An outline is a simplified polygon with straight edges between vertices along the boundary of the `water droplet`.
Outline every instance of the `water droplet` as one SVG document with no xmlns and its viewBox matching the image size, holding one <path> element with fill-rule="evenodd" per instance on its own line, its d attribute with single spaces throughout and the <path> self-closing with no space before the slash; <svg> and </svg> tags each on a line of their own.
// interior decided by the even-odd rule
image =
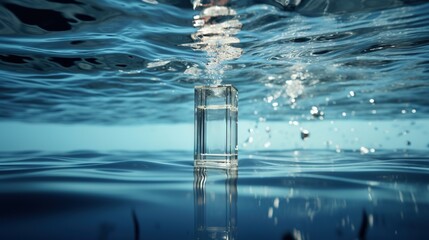
<svg viewBox="0 0 429 240">
<path fill-rule="evenodd" d="M 267 119 L 263 117 L 259 117 L 258 121 L 259 119 L 259 122 L 265 122 L 266 120 Z"/>
<path fill-rule="evenodd" d="M 278 102 L 275 102 L 273 103 L 272 104 L 273 107 L 278 107 L 279 103 L 278 105 Z"/>
<path fill-rule="evenodd" d="M 411 141 L 407 141 L 407 146 L 410 146 L 411 145 Z"/>
<path fill-rule="evenodd" d="M 279 206 L 279 201 L 280 203 L 279 198 L 275 198 L 273 202 L 273 204 L 274 208 L 278 208 Z"/>
<path fill-rule="evenodd" d="M 250 128 L 248 130 L 249 133 L 253 133 L 254 131 L 254 129 Z"/>
<path fill-rule="evenodd" d="M 406 114 L 408 112 L 404 109 L 402 110 L 401 111 L 402 114 Z"/>
<path fill-rule="evenodd" d="M 309 131 L 305 129 L 301 129 L 301 139 L 303 140 L 309 137 L 310 133 Z"/>
<path fill-rule="evenodd" d="M 369 99 L 369 102 L 372 104 L 376 103 L 375 102 L 375 100 L 373 99 Z"/>
<path fill-rule="evenodd" d="M 346 112 L 342 112 L 342 116 L 345 117 L 347 116 L 347 113 Z"/>
<path fill-rule="evenodd" d="M 368 222 L 370 227 L 373 227 L 374 223 L 374 216 L 371 214 L 369 214 L 368 217 Z"/>
<path fill-rule="evenodd" d="M 350 91 L 349 94 L 350 97 L 354 97 L 355 96 L 355 92 L 354 91 Z"/>
<path fill-rule="evenodd" d="M 246 142 L 251 144 L 252 142 L 253 144 L 254 138 L 252 136 L 248 137 L 248 139 L 246 141 Z"/>
<path fill-rule="evenodd" d="M 266 142 L 264 145 L 265 149 L 266 148 L 270 147 L 271 143 L 272 142 Z"/>
<path fill-rule="evenodd" d="M 271 130 L 270 127 L 267 126 L 265 129 L 265 130 L 268 134 Z"/>
<path fill-rule="evenodd" d="M 268 218 L 272 218 L 273 216 L 273 209 L 271 206 L 268 210 Z"/>
<path fill-rule="evenodd" d="M 376 114 L 378 112 L 376 110 L 372 110 L 371 112 L 372 114 Z"/>
<path fill-rule="evenodd" d="M 416 109 L 412 109 L 411 111 L 412 113 L 416 113 Z"/>
</svg>

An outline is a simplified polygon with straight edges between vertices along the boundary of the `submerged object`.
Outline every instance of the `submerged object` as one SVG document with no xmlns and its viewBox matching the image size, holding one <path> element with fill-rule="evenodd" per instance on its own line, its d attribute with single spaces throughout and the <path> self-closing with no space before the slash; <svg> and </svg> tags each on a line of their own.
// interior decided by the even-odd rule
<svg viewBox="0 0 429 240">
<path fill-rule="evenodd" d="M 236 167 L 238 164 L 238 109 L 238 92 L 236 88 L 229 84 L 224 85 L 207 85 L 195 87 L 195 112 L 194 161 L 194 165 L 202 167 Z"/>
</svg>

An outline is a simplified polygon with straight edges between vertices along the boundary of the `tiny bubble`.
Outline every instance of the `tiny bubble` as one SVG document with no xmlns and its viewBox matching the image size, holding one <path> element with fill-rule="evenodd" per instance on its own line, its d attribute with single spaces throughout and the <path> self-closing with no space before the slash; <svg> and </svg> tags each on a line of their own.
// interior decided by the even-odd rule
<svg viewBox="0 0 429 240">
<path fill-rule="evenodd" d="M 402 114 L 406 114 L 408 112 L 404 109 L 402 110 L 401 111 Z"/>
<path fill-rule="evenodd" d="M 270 127 L 267 126 L 265 129 L 265 130 L 268 134 L 271 130 Z"/>
<path fill-rule="evenodd" d="M 410 146 L 411 145 L 411 141 L 407 141 L 407 146 Z"/>
<path fill-rule="evenodd" d="M 339 145 L 336 145 L 336 150 L 334 150 L 338 153 L 342 152 L 341 151 L 341 149 Z"/>
<path fill-rule="evenodd" d="M 272 142 L 266 142 L 264 145 L 265 149 L 266 148 L 270 147 L 271 143 Z"/>
<path fill-rule="evenodd" d="M 346 117 L 347 115 L 346 111 L 345 113 L 344 111 L 342 114 L 343 117 Z"/>
<path fill-rule="evenodd" d="M 350 97 L 354 97 L 355 96 L 355 92 L 354 91 L 350 91 L 349 94 Z"/>
<path fill-rule="evenodd" d="M 297 121 L 289 121 L 289 125 L 291 125 L 298 126 L 299 124 L 299 122 Z"/>
<path fill-rule="evenodd" d="M 250 128 L 248 130 L 249 133 L 253 133 L 254 131 L 254 129 Z"/>
<path fill-rule="evenodd" d="M 372 114 L 376 114 L 378 112 L 376 110 L 372 110 L 371 112 Z"/>
<path fill-rule="evenodd" d="M 373 99 L 369 99 L 369 102 L 372 104 L 376 103 L 375 102 L 375 100 Z"/>
<path fill-rule="evenodd" d="M 411 111 L 412 113 L 416 113 L 416 109 L 412 109 Z"/>
</svg>

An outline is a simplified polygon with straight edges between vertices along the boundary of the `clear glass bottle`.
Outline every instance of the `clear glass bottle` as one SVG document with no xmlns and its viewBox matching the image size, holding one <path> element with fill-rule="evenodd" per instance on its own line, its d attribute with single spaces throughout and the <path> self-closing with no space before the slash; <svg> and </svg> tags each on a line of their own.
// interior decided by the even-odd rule
<svg viewBox="0 0 429 240">
<path fill-rule="evenodd" d="M 238 92 L 236 88 L 229 84 L 224 85 L 207 85 L 195 87 L 195 112 L 194 165 L 202 167 L 236 167 L 238 164 L 238 109 Z"/>
</svg>

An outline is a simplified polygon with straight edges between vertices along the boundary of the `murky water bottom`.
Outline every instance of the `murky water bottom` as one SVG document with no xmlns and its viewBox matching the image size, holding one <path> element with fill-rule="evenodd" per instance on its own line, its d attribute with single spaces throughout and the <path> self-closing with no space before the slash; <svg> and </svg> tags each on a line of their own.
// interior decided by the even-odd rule
<svg viewBox="0 0 429 240">
<path fill-rule="evenodd" d="M 193 169 L 192 152 L 97 152 L 87 151 L 56 153 L 36 152 L 1 152 L 0 213 L 0 239 L 222 239 L 226 237 L 230 239 L 425 239 L 429 237 L 426 227 L 429 217 L 429 176 L 428 159 L 424 151 L 380 151 L 370 154 L 348 151 L 339 152 L 327 151 L 273 151 L 240 153 L 239 171 L 204 169 Z"/>
</svg>

